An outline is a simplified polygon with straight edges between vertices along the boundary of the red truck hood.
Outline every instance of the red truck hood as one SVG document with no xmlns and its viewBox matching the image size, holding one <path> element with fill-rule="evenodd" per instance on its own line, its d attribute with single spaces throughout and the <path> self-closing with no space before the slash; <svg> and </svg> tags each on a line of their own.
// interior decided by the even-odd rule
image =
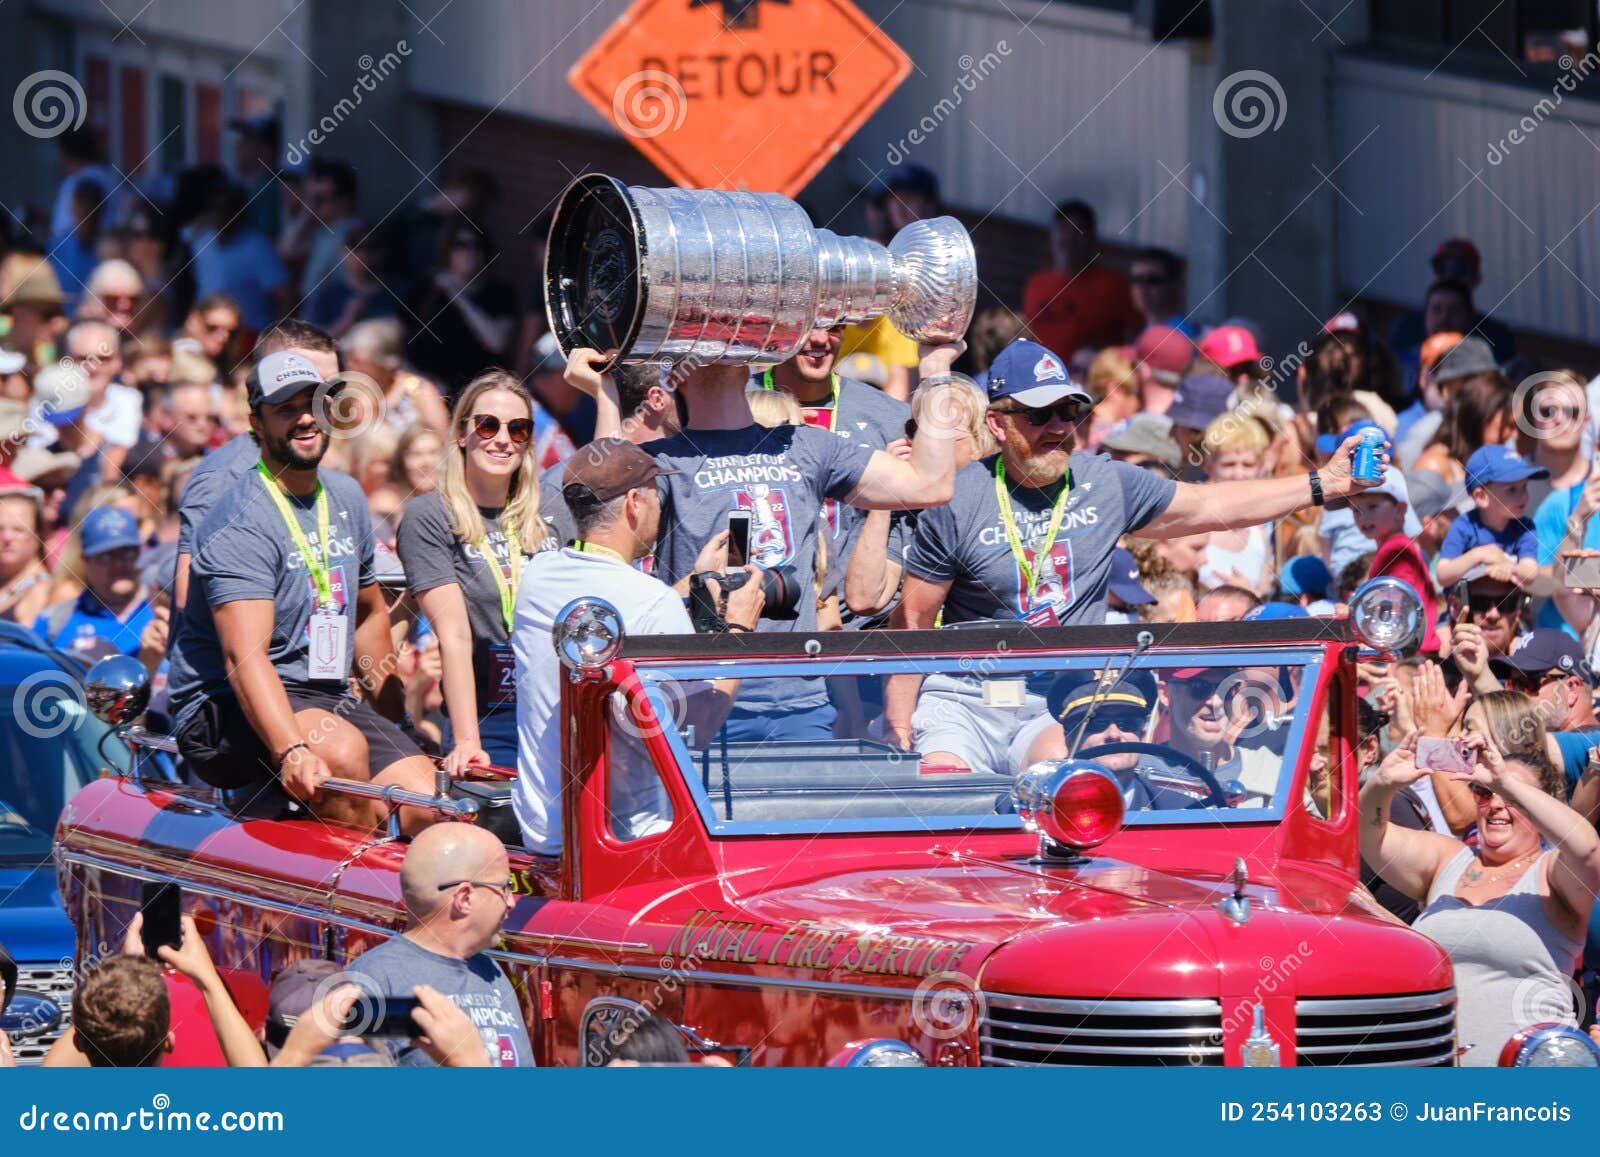
<svg viewBox="0 0 1600 1157">
<path fill-rule="evenodd" d="M 1080 867 L 1038 867 L 1019 861 L 952 858 L 946 867 L 923 865 L 900 872 L 851 871 L 797 885 L 745 891 L 753 880 L 745 875 L 735 905 L 754 919 L 780 926 L 800 921 L 885 935 L 935 938 L 973 943 L 961 965 L 986 991 L 1038 995 L 1095 995 L 1109 997 L 1225 996 L 1248 989 L 1268 975 L 1326 995 L 1359 994 L 1370 988 L 1372 976 L 1349 966 L 1351 952 L 1415 983 L 1417 990 L 1450 987 L 1449 961 L 1434 945 L 1390 917 L 1365 892 L 1313 871 L 1286 864 L 1274 877 L 1250 882 L 1251 916 L 1242 925 L 1221 914 L 1217 903 L 1234 892 L 1232 881 L 1215 876 L 1175 875 L 1116 860 L 1098 859 Z"/>
</svg>

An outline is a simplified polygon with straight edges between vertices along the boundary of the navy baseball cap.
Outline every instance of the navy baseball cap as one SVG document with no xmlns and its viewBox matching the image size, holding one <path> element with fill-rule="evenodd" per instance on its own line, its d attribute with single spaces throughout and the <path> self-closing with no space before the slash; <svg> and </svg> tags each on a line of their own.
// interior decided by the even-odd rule
<svg viewBox="0 0 1600 1157">
<path fill-rule="evenodd" d="M 1203 431 L 1217 418 L 1226 412 L 1228 401 L 1235 388 L 1233 381 L 1218 375 L 1194 375 L 1182 379 L 1166 414 L 1172 425 Z"/>
<path fill-rule="evenodd" d="M 128 547 L 141 547 L 143 542 L 137 517 L 119 507 L 107 506 L 92 510 L 84 519 L 81 525 L 82 554 L 86 558 Z"/>
<path fill-rule="evenodd" d="M 1321 558 L 1314 555 L 1300 555 L 1288 560 L 1280 571 L 1279 587 L 1283 594 L 1297 597 L 1308 595 L 1320 599 L 1325 598 L 1332 581 L 1331 572 Z"/>
<path fill-rule="evenodd" d="M 1480 448 L 1469 457 L 1466 465 L 1465 484 L 1468 491 L 1490 483 L 1505 483 L 1537 478 L 1549 478 L 1549 471 L 1526 460 L 1511 447 L 1491 443 Z"/>
<path fill-rule="evenodd" d="M 1025 407 L 1034 408 L 1048 406 L 1068 398 L 1080 399 L 1086 406 L 1094 405 L 1094 398 L 1083 386 L 1073 381 L 1062 359 L 1041 345 L 1027 340 L 1016 340 L 1003 349 L 991 364 L 988 373 L 988 399 L 991 405 L 1003 399 L 1013 399 Z"/>
<path fill-rule="evenodd" d="M 1512 673 L 1539 674 L 1558 672 L 1567 675 L 1577 675 L 1587 683 L 1593 684 L 1593 676 L 1580 642 L 1559 629 L 1543 628 L 1532 631 L 1524 644 L 1505 657 L 1490 659 L 1491 672 L 1502 677 Z"/>
<path fill-rule="evenodd" d="M 247 394 L 249 407 L 253 410 L 263 405 L 277 404 L 286 401 L 307 388 L 323 385 L 326 381 L 310 360 L 303 355 L 289 351 L 269 353 L 252 367 L 247 378 Z"/>
<path fill-rule="evenodd" d="M 880 200 L 890 192 L 920 193 L 935 201 L 940 200 L 940 187 L 938 177 L 929 169 L 921 165 L 906 163 L 894 167 L 881 174 L 873 183 L 871 194 L 874 200 Z"/>
<path fill-rule="evenodd" d="M 1108 591 L 1127 605 L 1142 605 L 1154 603 L 1157 599 L 1141 584 L 1139 567 L 1132 553 L 1123 548 L 1115 548 L 1112 554 Z"/>
<path fill-rule="evenodd" d="M 1318 453 L 1331 454 L 1348 439 L 1363 430 L 1370 427 L 1384 434 L 1385 440 L 1389 440 L 1389 435 L 1379 423 L 1370 419 L 1362 419 L 1348 425 L 1337 435 L 1322 434 L 1317 437 L 1315 447 Z"/>
</svg>

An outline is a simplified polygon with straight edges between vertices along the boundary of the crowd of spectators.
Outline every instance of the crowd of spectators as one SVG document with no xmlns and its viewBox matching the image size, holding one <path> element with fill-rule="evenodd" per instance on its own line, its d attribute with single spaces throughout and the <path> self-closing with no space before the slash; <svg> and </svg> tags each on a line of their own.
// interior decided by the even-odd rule
<svg viewBox="0 0 1600 1157">
<path fill-rule="evenodd" d="M 524 567 L 574 540 L 686 591 L 690 574 L 725 566 L 727 537 L 693 473 L 711 459 L 775 454 L 800 472 L 781 510 L 752 489 L 751 564 L 789 563 L 803 582 L 794 624 L 757 623 L 751 594 L 732 604 L 731 629 L 859 629 L 1060 614 L 1049 621 L 1181 622 L 1338 615 L 1366 579 L 1393 575 L 1416 591 L 1426 626 L 1412 656 L 1362 667 L 1363 773 L 1388 822 L 1365 841 L 1370 879 L 1390 909 L 1426 928 L 1461 896 L 1438 936 L 1470 964 L 1473 912 L 1531 889 L 1540 902 L 1522 912 L 1560 980 L 1564 953 L 1600 965 L 1600 943 L 1581 951 L 1594 886 L 1600 771 L 1594 673 L 1600 654 L 1600 584 L 1585 563 L 1600 556 L 1600 393 L 1584 372 L 1518 358 L 1511 333 L 1478 311 L 1479 252 L 1463 238 L 1440 243 L 1417 312 L 1400 315 L 1385 336 L 1359 308 L 1343 309 L 1281 356 L 1248 316 L 1203 325 L 1187 311 L 1182 260 L 1158 248 L 1117 261 L 1102 251 L 1092 206 L 1066 200 L 1049 221 L 1050 264 L 1030 278 L 1017 308 L 986 304 L 959 349 L 923 350 L 887 322 L 814 333 L 788 363 L 699 383 L 695 413 L 655 366 L 623 366 L 603 377 L 580 356 L 564 360 L 543 322 L 539 240 L 507 256 L 483 224 L 499 193 L 491 174 L 469 171 L 377 228 L 361 220 L 355 171 L 329 159 L 263 183 L 245 163 L 276 150 L 274 123 L 236 125 L 241 180 L 219 167 L 187 171 L 156 190 L 133 189 L 103 166 L 87 133 L 60 138 L 63 178 L 45 236 L 0 253 L 0 614 L 78 656 L 136 655 L 162 688 L 182 615 L 194 616 L 183 508 L 190 476 L 260 418 L 259 359 L 276 348 L 329 358 L 306 382 L 340 381 L 321 471 L 342 473 L 373 528 L 361 584 L 383 589 L 393 646 L 384 711 L 452 771 L 530 758 L 505 692 L 514 663 L 516 592 Z M 908 699 L 890 694 L 877 719 L 830 699 L 823 681 L 798 679 L 757 702 L 728 691 L 727 729 L 741 738 L 828 736 L 848 729 L 927 749 Z M 1085 558 L 1017 544 L 1011 503 L 1029 532 L 1059 526 L 1070 453 L 1120 486 L 1126 510 Z M 160 1051 L 160 1018 L 143 1021 L 138 1039 L 94 1035 L 96 999 L 112 1006 L 152 987 L 146 966 L 112 962 L 80 989 L 79 1050 L 91 1064 Z M 417 919 L 442 904 L 466 922 L 449 941 L 412 936 L 413 945 L 474 971 L 478 885 L 492 889 L 504 864 L 408 900 Z M 880 239 L 941 207 L 935 174 L 905 165 L 869 191 L 869 220 Z M 1017 568 L 961 554 L 1006 468 L 1015 474 L 1002 508 Z M 1393 460 L 1380 486 L 1348 486 L 1348 450 L 1367 428 L 1380 431 Z M 1462 737 L 1474 770 L 1455 775 L 1418 769 L 1417 739 Z M 1189 484 L 1260 496 L 1223 515 L 1179 510 Z M 953 473 L 917 435 L 935 411 L 954 415 Z M 597 434 L 639 447 L 654 473 L 608 441 L 604 470 L 568 468 Z M 167 962 L 207 985 L 201 949 Z M 942 739 L 949 761 L 966 760 L 971 731 Z M 314 759 L 295 741 L 266 752 L 282 763 Z M 582 588 L 585 562 L 546 590 Z M 840 437 L 807 442 L 792 427 L 820 428 Z M 494 976 L 482 975 L 483 1000 L 500 1000 Z"/>
</svg>

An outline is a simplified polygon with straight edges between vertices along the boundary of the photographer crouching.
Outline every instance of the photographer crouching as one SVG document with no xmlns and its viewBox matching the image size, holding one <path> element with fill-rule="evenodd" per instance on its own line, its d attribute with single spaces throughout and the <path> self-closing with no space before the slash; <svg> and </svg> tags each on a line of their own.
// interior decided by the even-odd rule
<svg viewBox="0 0 1600 1157">
<path fill-rule="evenodd" d="M 512 798 L 526 848 L 549 856 L 560 853 L 561 665 L 550 636 L 560 610 L 576 597 L 599 596 L 615 606 L 629 635 L 688 634 L 695 630 L 678 591 L 634 567 L 637 561 L 654 552 L 661 523 L 661 497 L 656 479 L 672 473 L 631 442 L 615 437 L 597 439 L 568 461 L 561 491 L 578 531 L 578 539 L 563 550 L 542 552 L 528 561 L 517 597 L 512 635 L 517 681 L 519 773 Z M 701 600 L 729 629 L 752 631 L 761 617 L 764 600 L 763 571 L 749 565 L 739 586 L 703 576 L 694 584 Z M 739 680 L 718 678 L 690 702 L 700 735 L 714 735 L 731 708 Z"/>
</svg>

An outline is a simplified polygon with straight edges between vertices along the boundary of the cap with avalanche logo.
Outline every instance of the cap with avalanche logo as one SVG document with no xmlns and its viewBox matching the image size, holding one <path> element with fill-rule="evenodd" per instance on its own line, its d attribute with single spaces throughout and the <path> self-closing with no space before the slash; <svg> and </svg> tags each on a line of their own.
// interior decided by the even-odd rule
<svg viewBox="0 0 1600 1157">
<path fill-rule="evenodd" d="M 90 511 L 81 524 L 82 555 L 86 558 L 129 547 L 140 547 L 143 543 L 137 518 L 127 511 L 117 507 L 106 506 Z"/>
<path fill-rule="evenodd" d="M 1012 399 L 1022 406 L 1030 408 L 1044 407 L 1069 398 L 1079 399 L 1086 405 L 1093 405 L 1094 398 L 1080 385 L 1072 381 L 1062 360 L 1043 346 L 1027 340 L 1017 340 L 1008 345 L 991 363 L 988 374 L 988 397 L 991 404 L 1004 399 Z"/>
<path fill-rule="evenodd" d="M 274 405 L 286 401 L 307 388 L 324 384 L 325 380 L 310 360 L 303 355 L 288 351 L 278 351 L 265 356 L 251 369 L 247 379 L 248 403 L 251 409 L 257 409 L 263 405 Z"/>
</svg>

